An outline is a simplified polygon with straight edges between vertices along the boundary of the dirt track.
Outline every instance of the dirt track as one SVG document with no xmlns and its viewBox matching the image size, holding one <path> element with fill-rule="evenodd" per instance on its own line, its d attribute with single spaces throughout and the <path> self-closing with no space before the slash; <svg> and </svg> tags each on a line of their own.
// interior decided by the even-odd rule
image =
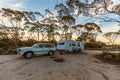
<svg viewBox="0 0 120 80">
<path fill-rule="evenodd" d="M 0 58 L 0 80 L 120 80 L 120 68 L 116 67 L 115 65 L 111 65 L 106 63 L 104 63 L 94 58 L 93 55 L 97 53 L 98 54 L 101 52 L 97 51 L 85 51 L 83 52 L 88 53 L 87 55 L 83 54 L 69 54 L 59 55 L 55 55 L 55 57 L 62 58 L 66 59 L 65 60 L 65 62 L 58 63 L 58 62 L 53 61 L 53 58 L 48 57 L 50 56 L 45 56 L 33 57 L 32 59 L 28 60 L 27 60 L 23 58 L 19 55 L 1 55 Z"/>
</svg>

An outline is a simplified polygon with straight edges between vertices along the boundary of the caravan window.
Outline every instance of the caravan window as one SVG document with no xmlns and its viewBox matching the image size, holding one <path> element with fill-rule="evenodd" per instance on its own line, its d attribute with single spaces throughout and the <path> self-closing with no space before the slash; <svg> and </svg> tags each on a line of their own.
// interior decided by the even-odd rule
<svg viewBox="0 0 120 80">
<path fill-rule="evenodd" d="M 75 46 L 74 42 L 72 45 L 73 46 Z"/>
<path fill-rule="evenodd" d="M 63 43 L 59 43 L 59 45 L 64 45 L 64 41 Z"/>
<path fill-rule="evenodd" d="M 78 47 L 80 47 L 80 43 L 78 41 Z"/>
</svg>

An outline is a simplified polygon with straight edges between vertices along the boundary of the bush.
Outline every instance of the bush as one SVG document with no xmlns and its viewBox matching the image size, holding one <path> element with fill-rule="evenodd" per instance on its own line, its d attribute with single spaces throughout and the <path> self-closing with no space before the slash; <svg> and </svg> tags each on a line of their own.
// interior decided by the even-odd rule
<svg viewBox="0 0 120 80">
<path fill-rule="evenodd" d="M 101 60 L 106 63 L 118 65 L 120 65 L 120 53 L 103 53 L 105 54 L 101 54 L 94 56 L 97 58 Z"/>
<path fill-rule="evenodd" d="M 39 42 L 33 39 L 28 39 L 28 40 L 20 42 L 19 45 L 21 44 L 22 48 L 24 46 L 31 46 L 35 44 L 36 43 L 37 43 Z"/>
<path fill-rule="evenodd" d="M 7 45 L 6 42 L 2 41 L 0 41 L 0 48 L 2 48 L 6 46 Z"/>
<path fill-rule="evenodd" d="M 15 41 L 13 39 L 5 38 L 4 39 L 0 39 L 0 54 L 11 54 L 16 53 L 15 47 L 16 49 Z M 26 40 L 22 41 L 24 40 L 18 40 L 18 46 L 16 47 L 28 47 L 34 45 L 36 43 L 40 43 L 36 40 L 32 39 L 30 39 Z M 46 42 L 50 43 L 49 42 L 57 44 L 56 43 L 58 42 L 55 40 L 51 40 L 53 41 L 39 41 L 42 42 L 48 43 Z"/>
<path fill-rule="evenodd" d="M 105 54 L 104 59 L 111 60 L 113 59 L 113 56 L 111 55 L 106 55 Z"/>
<path fill-rule="evenodd" d="M 105 53 L 103 54 L 100 55 L 104 58 L 103 59 L 116 61 L 120 61 L 120 53 Z"/>
<path fill-rule="evenodd" d="M 85 47 L 88 48 L 103 48 L 101 47 L 105 45 L 105 44 L 101 42 L 91 42 L 89 43 L 85 43 Z"/>
<path fill-rule="evenodd" d="M 114 53 L 112 54 L 116 57 L 114 58 L 118 58 L 119 57 L 120 59 L 120 53 Z"/>
<path fill-rule="evenodd" d="M 120 61 L 120 53 L 114 53 L 115 61 Z"/>
</svg>

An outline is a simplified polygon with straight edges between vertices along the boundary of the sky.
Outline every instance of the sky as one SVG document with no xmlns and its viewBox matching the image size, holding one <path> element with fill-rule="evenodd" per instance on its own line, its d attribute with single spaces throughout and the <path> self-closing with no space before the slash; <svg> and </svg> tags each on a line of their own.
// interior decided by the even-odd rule
<svg viewBox="0 0 120 80">
<path fill-rule="evenodd" d="M 48 9 L 54 11 L 54 7 L 56 3 L 57 5 L 57 0 L 4 0 L 0 0 L 0 8 L 9 8 L 17 10 L 28 11 L 36 11 L 42 13 L 40 14 L 45 14 L 45 11 L 43 10 Z M 117 23 L 103 23 L 105 22 L 101 23 L 99 20 L 93 19 L 89 18 L 91 17 L 86 17 L 82 15 L 80 15 L 77 19 L 77 21 L 76 19 L 77 24 L 84 24 L 88 22 L 93 22 L 99 25 L 101 28 L 103 32 L 102 34 L 100 34 L 97 38 L 98 42 L 99 40 L 102 41 L 100 40 L 107 42 L 108 42 L 107 40 L 102 37 L 103 33 L 104 33 L 109 32 L 113 31 L 111 32 L 118 31 L 120 29 L 120 25 L 119 27 Z M 115 2 L 113 5 L 119 2 L 120 4 L 120 1 L 118 0 L 114 0 Z M 120 44 L 120 39 L 119 39 L 115 42 Z M 65 2 L 65 0 L 58 0 L 60 2 Z M 113 16 L 109 15 L 112 17 L 118 17 L 115 15 L 111 15 Z"/>
</svg>

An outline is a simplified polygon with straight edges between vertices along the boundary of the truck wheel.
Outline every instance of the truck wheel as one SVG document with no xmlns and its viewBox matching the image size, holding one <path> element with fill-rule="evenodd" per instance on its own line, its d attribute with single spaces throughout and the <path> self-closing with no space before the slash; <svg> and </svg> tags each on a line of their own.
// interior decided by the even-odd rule
<svg viewBox="0 0 120 80">
<path fill-rule="evenodd" d="M 48 54 L 50 56 L 54 55 L 54 51 L 49 51 Z"/>
<path fill-rule="evenodd" d="M 31 59 L 33 55 L 33 52 L 27 52 L 23 55 L 25 58 L 26 59 Z"/>
</svg>

